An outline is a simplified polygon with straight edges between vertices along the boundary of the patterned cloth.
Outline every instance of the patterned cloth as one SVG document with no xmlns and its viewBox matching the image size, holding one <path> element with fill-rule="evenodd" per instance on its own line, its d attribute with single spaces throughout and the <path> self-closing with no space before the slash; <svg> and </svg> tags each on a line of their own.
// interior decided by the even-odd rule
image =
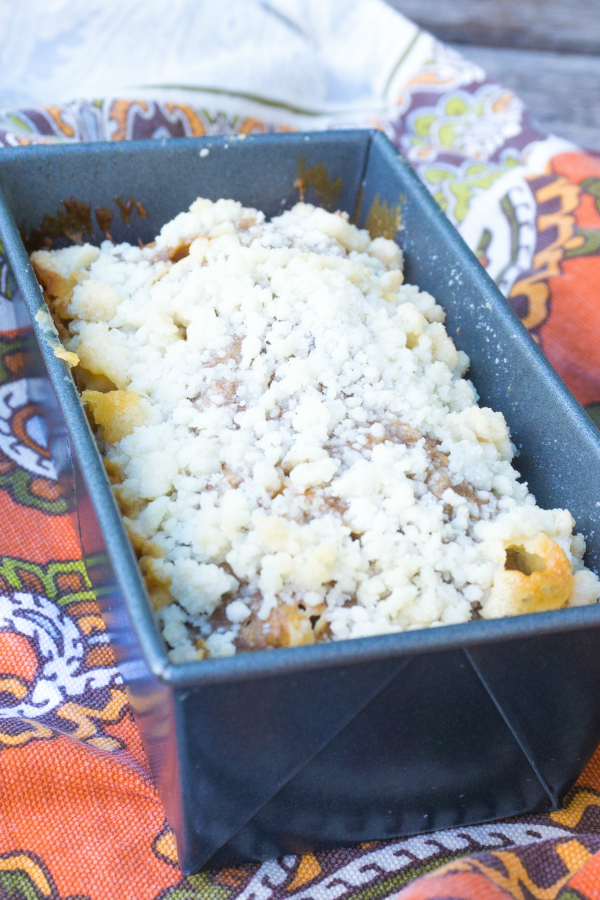
<svg viewBox="0 0 600 900">
<path fill-rule="evenodd" d="M 27 365 L 12 314 L 12 276 L 3 260 L 0 273 L 0 654 L 0 898 L 83 900 L 284 900 L 381 900 L 403 889 L 401 900 L 435 898 L 546 900 L 600 897 L 600 751 L 593 757 L 562 811 L 298 857 L 182 878 L 178 869 L 175 845 L 152 780 L 81 558 L 78 541 L 57 484 L 38 411 L 26 396 Z M 600 274 L 600 160 L 567 142 L 538 132 L 515 95 L 488 80 L 483 72 L 374 0 L 350 1 L 337 30 L 346 53 L 335 58 L 338 95 L 365 93 L 368 103 L 340 102 L 334 111 L 329 94 L 310 110 L 274 95 L 186 86 L 188 103 L 176 94 L 152 98 L 149 87 L 138 98 L 80 101 L 0 112 L 0 145 L 107 140 L 378 124 L 405 154 L 582 403 L 600 422 L 600 324 L 596 295 Z M 352 82 L 346 62 L 350 48 L 369 44 L 360 58 L 353 54 Z M 326 35 L 317 34 L 322 57 L 332 59 Z M 290 0 L 291 15 L 303 5 Z"/>
</svg>

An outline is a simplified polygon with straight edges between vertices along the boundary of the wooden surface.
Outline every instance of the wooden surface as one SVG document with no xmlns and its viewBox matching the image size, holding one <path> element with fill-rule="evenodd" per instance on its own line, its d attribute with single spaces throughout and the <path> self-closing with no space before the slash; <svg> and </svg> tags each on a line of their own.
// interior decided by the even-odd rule
<svg viewBox="0 0 600 900">
<path fill-rule="evenodd" d="M 589 149 L 600 150 L 600 0 L 509 0 L 387 0 L 390 4 L 444 41 L 454 43 L 457 50 L 483 67 L 492 78 L 512 89 L 521 96 L 534 118 L 544 130 L 566 137 Z"/>
<path fill-rule="evenodd" d="M 512 0 L 387 0 L 390 4 L 447 42 L 554 51 L 569 53 L 600 54 L 600 0 Z"/>
</svg>

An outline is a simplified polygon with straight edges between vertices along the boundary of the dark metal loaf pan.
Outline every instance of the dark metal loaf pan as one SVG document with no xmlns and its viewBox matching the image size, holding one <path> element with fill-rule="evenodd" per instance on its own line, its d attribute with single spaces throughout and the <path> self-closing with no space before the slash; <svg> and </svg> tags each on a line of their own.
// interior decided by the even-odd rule
<svg viewBox="0 0 600 900">
<path fill-rule="evenodd" d="M 185 871 L 476 822 L 558 806 L 600 740 L 600 605 L 314 646 L 259 652 L 177 666 L 170 664 L 152 617 L 144 586 L 68 368 L 53 353 L 52 338 L 38 311 L 44 303 L 21 240 L 70 198 L 115 212 L 110 229 L 114 240 L 150 241 L 164 223 L 199 196 L 235 198 L 272 216 L 298 200 L 297 177 L 318 185 L 322 198 L 365 222 L 369 209 L 392 218 L 398 205 L 407 279 L 434 294 L 447 310 L 449 332 L 472 359 L 471 375 L 484 403 L 504 412 L 520 452 L 517 463 L 541 505 L 569 507 L 588 543 L 588 564 L 598 570 L 600 559 L 600 439 L 594 426 L 555 374 L 494 285 L 406 163 L 380 133 L 351 131 L 328 133 L 25 148 L 0 152 L 0 233 L 20 290 L 15 301 L 34 324 L 38 367 L 30 389 L 46 409 L 52 455 L 78 519 L 89 569 Z M 141 202 L 146 218 L 133 211 L 128 225 L 117 213 L 116 196 Z M 94 218 L 94 242 L 103 238 Z M 319 199 L 309 187 L 306 199 Z"/>
</svg>

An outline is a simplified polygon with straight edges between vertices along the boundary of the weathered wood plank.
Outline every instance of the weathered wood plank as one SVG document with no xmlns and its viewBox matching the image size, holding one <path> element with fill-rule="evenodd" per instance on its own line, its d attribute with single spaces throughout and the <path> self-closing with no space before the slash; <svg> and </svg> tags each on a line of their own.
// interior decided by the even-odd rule
<svg viewBox="0 0 600 900">
<path fill-rule="evenodd" d="M 535 119 L 544 130 L 555 133 L 574 141 L 589 149 L 600 150 L 600 57 L 587 55 L 575 55 L 461 45 L 454 48 L 481 66 L 491 78 L 515 91 L 522 99 Z"/>
<path fill-rule="evenodd" d="M 497 47 L 501 46 L 573 53 L 600 54 L 600 0 L 579 0 L 575 3 L 564 0 L 386 0 L 394 7 L 444 41 Z"/>
</svg>

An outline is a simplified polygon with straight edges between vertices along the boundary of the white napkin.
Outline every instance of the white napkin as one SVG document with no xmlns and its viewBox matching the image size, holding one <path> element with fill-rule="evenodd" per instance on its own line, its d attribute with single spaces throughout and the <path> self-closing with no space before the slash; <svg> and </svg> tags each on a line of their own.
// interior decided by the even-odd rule
<svg viewBox="0 0 600 900">
<path fill-rule="evenodd" d="M 1 0 L 0 7 L 0 107 L 22 108 L 37 105 L 64 103 L 75 98 L 92 100 L 107 97 L 164 99 L 236 112 L 242 100 L 245 112 L 263 115 L 267 105 L 271 122 L 288 121 L 294 112 L 297 127 L 322 127 L 329 123 L 374 123 L 394 106 L 398 86 L 430 56 L 433 39 L 380 0 L 124 0 Z"/>
</svg>

